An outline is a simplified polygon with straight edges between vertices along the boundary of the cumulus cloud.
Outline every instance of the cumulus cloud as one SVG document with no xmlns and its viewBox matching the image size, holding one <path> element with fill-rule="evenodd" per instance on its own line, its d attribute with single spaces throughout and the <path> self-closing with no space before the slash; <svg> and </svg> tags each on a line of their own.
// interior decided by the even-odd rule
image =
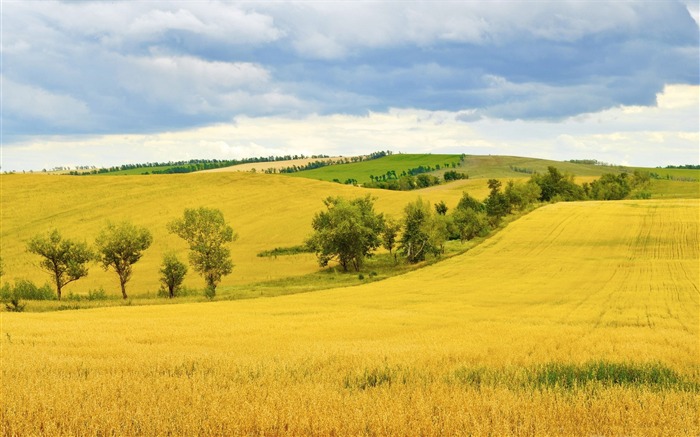
<svg viewBox="0 0 700 437">
<path fill-rule="evenodd" d="M 6 125 L 12 129 L 17 120 L 21 118 L 57 127 L 70 126 L 90 126 L 90 111 L 87 104 L 69 95 L 54 92 L 38 87 L 13 81 L 1 76 L 3 91 L 2 102 Z"/>
<path fill-rule="evenodd" d="M 200 158 L 232 159 L 245 157 L 293 154 L 317 154 L 350 155 L 388 149 L 405 152 L 496 154 L 530 156 L 560 160 L 590 158 L 608 162 L 647 166 L 674 164 L 698 163 L 698 127 L 700 86 L 667 86 L 658 97 L 660 104 L 652 107 L 619 107 L 569 118 L 559 123 L 537 120 L 506 120 L 489 117 L 472 117 L 472 111 L 429 111 L 417 109 L 394 109 L 384 112 L 371 112 L 365 115 L 311 115 L 301 118 L 271 116 L 263 117 L 237 117 L 234 122 L 182 131 L 140 135 L 108 135 L 86 139 L 72 138 L 63 140 L 49 139 L 36 140 L 4 149 L 4 170 L 8 161 L 21 168 L 53 168 L 46 161 L 47 156 L 62 156 L 56 161 L 63 165 L 106 165 Z M 115 161 L 113 150 L 120 150 L 123 158 Z"/>
<path fill-rule="evenodd" d="M 235 2 L 213 1 L 183 2 L 44 2 L 4 2 L 2 48 L 5 122 L 3 136 L 5 145 L 22 144 L 51 135 L 142 135 L 184 131 L 241 120 L 332 120 L 334 116 L 376 120 L 386 114 L 393 118 L 405 110 L 431 114 L 420 123 L 471 129 L 495 120 L 526 129 L 535 122 L 562 123 L 596 117 L 608 110 L 657 107 L 657 96 L 667 84 L 697 85 L 700 57 L 696 2 L 582 2 L 578 1 L 510 2 Z M 666 118 L 666 131 L 675 131 L 679 121 Z M 658 102 L 659 109 L 668 104 L 668 89 Z M 279 140 L 286 144 L 301 147 L 301 143 Z M 252 138 L 248 144 L 264 144 Z M 386 123 L 387 132 L 397 132 Z"/>
</svg>

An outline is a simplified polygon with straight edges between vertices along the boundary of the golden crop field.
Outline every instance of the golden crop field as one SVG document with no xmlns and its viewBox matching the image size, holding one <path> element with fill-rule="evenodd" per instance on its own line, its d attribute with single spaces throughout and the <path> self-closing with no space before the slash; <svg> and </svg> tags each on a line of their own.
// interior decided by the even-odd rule
<svg viewBox="0 0 700 437">
<path fill-rule="evenodd" d="M 369 193 L 377 197 L 376 210 L 399 217 L 404 205 L 418 198 L 418 193 L 366 189 L 332 183 L 283 176 L 231 172 L 223 173 L 172 175 L 83 177 L 52 175 L 0 175 L 0 223 L 1 248 L 6 274 L 2 280 L 30 279 L 39 284 L 50 280 L 50 276 L 38 267 L 39 257 L 26 252 L 26 243 L 34 235 L 46 233 L 53 228 L 59 229 L 64 237 L 93 243 L 96 236 L 107 223 L 128 220 L 152 231 L 154 242 L 134 268 L 133 278 L 126 286 L 132 295 L 155 294 L 159 287 L 158 273 L 164 252 L 173 251 L 184 261 L 187 257 L 187 247 L 184 241 L 166 231 L 166 223 L 182 216 L 184 208 L 214 207 L 222 210 L 227 221 L 238 235 L 239 239 L 230 245 L 234 267 L 233 273 L 222 280 L 221 287 L 302 275 L 319 270 L 314 256 L 308 254 L 262 259 L 256 256 L 260 251 L 301 244 L 312 231 L 311 222 L 313 215 L 324 208 L 322 200 L 329 196 L 359 197 Z M 91 290 L 103 287 L 109 294 L 118 295 L 119 283 L 114 271 L 104 272 L 97 264 L 93 264 L 87 277 L 68 285 L 64 293 L 84 294 Z M 443 200 L 453 207 L 462 195 L 461 188 L 420 193 L 426 199 L 434 203 Z M 184 282 L 186 286 L 202 289 L 205 282 L 191 271 Z M 470 182 L 476 194 L 482 197 L 488 192 L 485 180 Z"/>
<path fill-rule="evenodd" d="M 288 296 L 241 301 L 140 307 L 118 307 L 46 313 L 2 313 L 2 428 L 5 435 L 672 435 L 700 435 L 700 294 L 700 203 L 696 200 L 649 200 L 637 201 L 561 203 L 545 206 L 518 220 L 470 252 L 407 274 L 359 286 Z M 176 215 L 188 202 L 157 206 L 142 197 L 130 206 L 144 208 L 129 217 L 155 223 L 155 217 Z M 198 200 L 219 201 L 235 224 L 234 201 L 256 203 L 222 182 L 220 191 Z M 96 229 L 110 201 L 117 205 L 131 196 L 116 192 L 114 199 L 105 199 L 84 229 Z M 301 202 L 291 200 L 288 213 L 301 216 Z M 309 192 L 315 185 L 311 181 L 297 189 Z M 382 206 L 390 209 L 392 199 L 382 198 Z M 239 229 L 254 228 L 241 220 Z M 282 205 L 263 205 L 273 211 Z"/>
</svg>

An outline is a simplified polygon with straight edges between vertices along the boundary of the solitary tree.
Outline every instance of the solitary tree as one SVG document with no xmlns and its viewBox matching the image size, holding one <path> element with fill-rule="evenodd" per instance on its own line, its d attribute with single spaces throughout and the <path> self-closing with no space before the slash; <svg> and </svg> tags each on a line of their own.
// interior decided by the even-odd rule
<svg viewBox="0 0 700 437">
<path fill-rule="evenodd" d="M 210 298 L 215 297 L 216 288 L 222 277 L 231 273 L 233 268 L 233 264 L 230 257 L 230 250 L 224 245 L 235 240 L 237 236 L 230 226 L 226 224 L 223 214 L 220 210 L 201 207 L 197 209 L 185 209 L 183 218 L 172 221 L 168 225 L 168 230 L 182 238 L 188 243 L 190 250 L 189 259 L 194 269 L 206 280 L 206 296 Z"/>
<path fill-rule="evenodd" d="M 167 288 L 169 294 L 169 298 L 174 298 L 176 293 L 181 285 L 187 272 L 187 266 L 178 259 L 176 255 L 172 254 L 166 254 L 164 257 L 162 267 L 160 271 L 162 284 Z"/>
<path fill-rule="evenodd" d="M 142 257 L 143 253 L 152 243 L 152 237 L 148 229 L 138 227 L 131 223 L 127 222 L 123 222 L 117 225 L 111 223 L 100 233 L 96 239 L 96 246 L 98 250 L 98 260 L 106 271 L 111 267 L 117 274 L 119 278 L 123 300 L 128 298 L 125 287 L 126 283 L 131 279 L 133 269 L 132 266 Z"/>
<path fill-rule="evenodd" d="M 55 229 L 47 235 L 37 235 L 30 240 L 27 246 L 27 250 L 31 253 L 39 255 L 43 258 L 39 265 L 53 276 L 57 291 L 57 298 L 61 301 L 62 290 L 65 285 L 87 275 L 88 271 L 87 264 L 95 257 L 88 247 L 86 243 L 63 239 L 58 230 Z"/>
<path fill-rule="evenodd" d="M 315 232 L 307 241 L 307 246 L 313 250 L 317 255 L 320 267 L 325 267 L 330 261 L 335 259 L 346 272 L 351 265 L 358 272 L 365 258 L 381 244 L 380 236 L 384 223 L 383 215 L 375 213 L 372 199 L 368 194 L 366 197 L 349 200 L 341 197 L 334 198 L 330 197 L 323 201 L 328 210 L 316 214 L 312 221 L 312 226 Z"/>
</svg>

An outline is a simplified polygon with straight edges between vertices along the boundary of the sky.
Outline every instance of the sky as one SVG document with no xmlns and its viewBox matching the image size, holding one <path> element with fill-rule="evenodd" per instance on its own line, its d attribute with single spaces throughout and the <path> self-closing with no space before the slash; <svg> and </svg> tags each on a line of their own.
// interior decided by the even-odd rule
<svg viewBox="0 0 700 437">
<path fill-rule="evenodd" d="M 288 2 L 150 1 L 1 1 L 0 135 L 2 172 L 197 159 L 226 159 L 289 154 L 349 156 L 373 152 L 497 154 L 555 159 L 595 159 L 608 163 L 651 167 L 700 163 L 700 7 L 697 1 L 324 1 Z"/>
</svg>

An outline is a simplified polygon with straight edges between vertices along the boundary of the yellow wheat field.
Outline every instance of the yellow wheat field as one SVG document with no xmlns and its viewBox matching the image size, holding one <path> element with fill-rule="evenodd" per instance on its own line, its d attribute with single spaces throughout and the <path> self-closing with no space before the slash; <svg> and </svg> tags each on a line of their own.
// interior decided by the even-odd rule
<svg viewBox="0 0 700 437">
<path fill-rule="evenodd" d="M 181 239 L 167 232 L 166 223 L 181 216 L 185 208 L 212 207 L 221 209 L 227 221 L 239 235 L 238 240 L 230 245 L 234 267 L 233 273 L 223 279 L 221 286 L 237 285 L 306 274 L 318 270 L 318 264 L 312 254 L 262 259 L 255 256 L 262 251 L 301 244 L 312 231 L 311 222 L 314 214 L 324 208 L 322 200 L 329 196 L 359 197 L 369 193 L 377 198 L 376 210 L 399 217 L 405 204 L 417 198 L 417 193 L 370 190 L 332 183 L 283 176 L 231 172 L 221 173 L 173 175 L 84 177 L 49 175 L 0 175 L 0 243 L 5 271 L 4 281 L 28 278 L 41 285 L 51 277 L 38 267 L 39 257 L 26 252 L 26 243 L 33 236 L 57 227 L 65 237 L 94 243 L 94 238 L 108 221 L 129 220 L 152 231 L 154 242 L 134 268 L 133 278 L 126 286 L 131 295 L 154 293 L 159 289 L 158 273 L 164 252 L 173 251 L 184 261 L 187 257 L 187 246 Z M 68 285 L 64 293 L 81 294 L 102 287 L 110 294 L 118 294 L 119 283 L 115 272 L 105 272 L 94 263 L 87 277 Z M 453 207 L 459 200 L 463 190 L 450 189 L 443 192 L 433 191 L 420 194 L 433 203 L 443 200 Z M 189 272 L 184 285 L 202 289 L 205 283 L 195 272 Z M 479 195 L 487 192 L 486 182 L 482 180 L 471 185 Z"/>
<path fill-rule="evenodd" d="M 2 428 L 5 435 L 672 435 L 696 436 L 700 433 L 699 248 L 700 203 L 696 200 L 555 203 L 532 212 L 468 253 L 402 276 L 355 287 L 257 300 L 143 307 L 120 307 L 49 313 L 2 313 Z M 536 379 L 557 366 L 580 368 L 596 362 L 660 370 L 676 379 L 667 385 L 646 381 L 587 380 L 572 386 Z"/>
</svg>

